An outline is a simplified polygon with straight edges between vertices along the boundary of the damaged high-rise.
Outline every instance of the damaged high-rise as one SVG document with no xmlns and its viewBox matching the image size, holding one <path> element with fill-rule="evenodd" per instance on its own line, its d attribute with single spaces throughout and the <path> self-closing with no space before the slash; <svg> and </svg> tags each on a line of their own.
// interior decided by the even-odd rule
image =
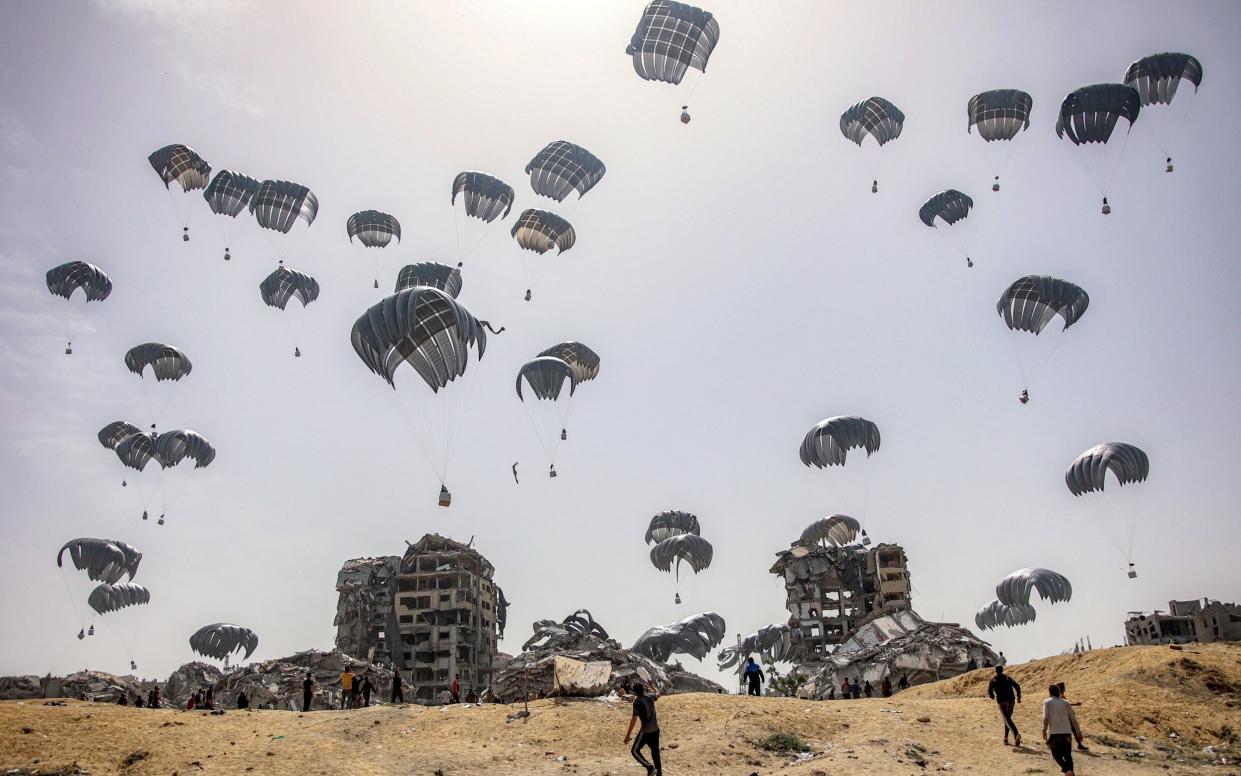
<svg viewBox="0 0 1241 776">
<path fill-rule="evenodd" d="M 907 559 L 901 545 L 880 544 L 872 548 L 856 544 L 841 546 L 819 543 L 810 545 L 796 543 L 788 550 L 780 552 L 770 572 L 783 577 L 787 595 L 786 606 L 790 614 L 789 624 L 794 628 L 793 653 L 788 658 L 795 662 L 823 657 L 850 635 L 860 623 L 878 613 L 910 609 L 910 587 Z"/>
<path fill-rule="evenodd" d="M 493 580 L 494 567 L 472 546 L 430 533 L 408 547 L 402 557 L 391 556 L 346 561 L 338 574 L 337 647 L 348 654 L 392 665 L 409 678 L 412 685 L 406 698 L 427 703 L 449 688 L 456 675 L 464 693 L 471 689 L 481 691 L 490 686 L 498 639 L 503 636 L 508 602 Z"/>
</svg>

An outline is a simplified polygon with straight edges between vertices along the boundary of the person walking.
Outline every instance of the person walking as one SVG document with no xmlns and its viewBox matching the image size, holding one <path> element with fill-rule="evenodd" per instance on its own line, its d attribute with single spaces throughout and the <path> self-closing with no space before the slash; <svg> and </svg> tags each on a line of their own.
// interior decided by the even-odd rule
<svg viewBox="0 0 1241 776">
<path fill-rule="evenodd" d="M 355 678 L 353 673 L 347 665 L 341 675 L 340 680 L 342 691 L 341 708 L 346 709 L 351 707 L 352 703 L 353 687 Z"/>
<path fill-rule="evenodd" d="M 1014 737 L 1014 745 L 1021 746 L 1021 736 L 1012 718 L 1015 703 L 1019 704 L 1021 700 L 1021 688 L 1017 682 L 1005 674 L 1003 665 L 997 665 L 994 670 L 995 674 L 991 679 L 988 686 L 988 696 L 995 700 L 1004 720 L 1004 744 L 1008 745 L 1010 729 Z"/>
<path fill-rule="evenodd" d="M 243 690 L 238 693 L 236 701 L 236 708 L 240 710 L 245 709 L 249 709 L 249 701 L 248 697 Z"/>
<path fill-rule="evenodd" d="M 635 683 L 632 689 L 634 694 L 633 711 L 623 743 L 629 744 L 632 737 L 633 741 L 630 751 L 634 759 L 645 768 L 647 776 L 662 776 L 661 754 L 659 747 L 659 728 L 655 704 L 659 696 L 658 691 L 651 684 L 649 696 L 646 687 L 639 683 Z M 651 758 L 649 762 L 641 752 L 643 747 L 647 748 Z M 637 738 L 633 737 L 634 727 L 640 722 Z"/>
<path fill-rule="evenodd" d="M 395 669 L 393 675 L 391 697 L 390 702 L 395 705 L 399 703 L 403 704 L 403 687 L 402 680 L 399 669 Z"/>
<path fill-rule="evenodd" d="M 893 691 L 889 677 L 885 677 L 881 684 L 881 695 L 886 698 L 891 696 Z"/>
<path fill-rule="evenodd" d="M 904 690 L 909 689 L 910 683 L 908 680 L 907 675 L 902 675 L 902 676 L 898 683 L 898 690 Z"/>
<path fill-rule="evenodd" d="M 1074 766 L 1072 757 L 1073 739 L 1081 740 L 1081 734 L 1075 712 L 1071 704 L 1061 697 L 1061 690 L 1055 683 L 1048 687 L 1049 697 L 1043 702 L 1043 737 L 1055 761 L 1066 776 L 1074 776 Z"/>
<path fill-rule="evenodd" d="M 746 695 L 753 696 L 757 696 L 761 695 L 761 683 L 765 681 L 765 677 L 761 669 L 752 657 L 748 657 L 744 669 L 744 676 L 747 681 L 748 690 Z"/>
<path fill-rule="evenodd" d="M 863 687 L 863 694 L 868 698 L 872 698 L 874 690 L 872 684 L 867 680 Z"/>
<path fill-rule="evenodd" d="M 303 681 L 303 688 L 302 701 L 303 713 L 310 711 L 314 688 L 315 683 L 312 672 L 308 670 Z"/>
<path fill-rule="evenodd" d="M 1006 666 L 1008 661 L 1003 652 L 1001 650 L 998 654 L 998 665 L 1002 666 Z"/>
<path fill-rule="evenodd" d="M 1080 702 L 1073 702 L 1067 698 L 1066 685 L 1064 681 L 1055 683 L 1060 691 L 1060 695 L 1061 699 L 1067 702 L 1074 707 L 1081 706 Z M 1075 734 L 1077 749 L 1081 751 L 1089 751 L 1089 747 L 1084 744 L 1082 734 L 1079 727 Z"/>
<path fill-rule="evenodd" d="M 362 703 L 363 707 L 369 707 L 370 703 L 370 698 L 374 688 L 370 678 L 369 672 L 365 672 L 363 676 L 361 688 L 362 698 Z"/>
<path fill-rule="evenodd" d="M 214 710 L 214 693 L 213 686 L 207 686 L 204 696 L 205 708 L 209 710 Z"/>
<path fill-rule="evenodd" d="M 841 687 L 841 699 L 849 699 L 850 695 L 850 684 L 847 677 L 842 680 Z"/>
<path fill-rule="evenodd" d="M 152 708 L 158 708 L 162 706 L 161 690 L 158 684 L 156 684 L 153 689 L 152 694 L 153 692 L 152 703 L 148 705 Z"/>
<path fill-rule="evenodd" d="M 856 677 L 850 685 L 850 692 L 852 699 L 860 699 L 862 689 Z"/>
<path fill-rule="evenodd" d="M 460 693 L 459 674 L 455 674 L 451 685 L 450 694 L 450 702 L 454 704 L 460 703 Z"/>
</svg>

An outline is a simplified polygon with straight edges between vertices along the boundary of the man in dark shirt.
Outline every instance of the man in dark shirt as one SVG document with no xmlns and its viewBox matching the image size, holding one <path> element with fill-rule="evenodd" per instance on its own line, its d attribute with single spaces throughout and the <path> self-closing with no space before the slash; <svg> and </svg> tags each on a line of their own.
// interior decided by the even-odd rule
<svg viewBox="0 0 1241 776">
<path fill-rule="evenodd" d="M 369 672 L 364 673 L 361 686 L 361 690 L 363 702 L 363 707 L 369 707 L 370 703 L 370 697 L 374 687 L 370 679 Z"/>
<path fill-rule="evenodd" d="M 399 669 L 394 671 L 392 684 L 391 699 L 392 704 L 403 703 L 403 687 L 402 680 Z"/>
<path fill-rule="evenodd" d="M 303 684 L 303 712 L 309 712 L 313 695 L 314 681 L 313 676 L 311 672 L 307 671 Z"/>
<path fill-rule="evenodd" d="M 632 739 L 631 754 L 637 762 L 645 768 L 647 776 L 662 776 L 662 767 L 659 746 L 659 728 L 655 705 L 655 701 L 659 696 L 653 685 L 649 686 L 651 695 L 646 693 L 648 688 L 636 682 L 632 689 L 636 697 L 633 702 L 633 711 L 624 740 L 626 744 L 630 743 L 635 725 L 641 723 L 637 737 Z M 653 762 L 647 761 L 640 750 L 644 747 L 648 748 Z"/>
<path fill-rule="evenodd" d="M 761 683 L 766 679 L 761 669 L 751 656 L 747 661 L 744 670 L 744 676 L 747 681 L 748 691 L 748 695 L 753 696 L 757 696 L 761 695 Z"/>
<path fill-rule="evenodd" d="M 1010 677 L 1005 674 L 1003 665 L 996 665 L 995 674 L 991 679 L 988 686 L 988 696 L 996 701 L 1003 718 L 1005 726 L 1004 733 L 1004 745 L 1008 744 L 1010 729 L 1014 737 L 1014 745 L 1021 746 L 1021 736 L 1012 718 L 1015 703 L 1021 703 L 1021 689 L 1019 684 Z"/>
</svg>

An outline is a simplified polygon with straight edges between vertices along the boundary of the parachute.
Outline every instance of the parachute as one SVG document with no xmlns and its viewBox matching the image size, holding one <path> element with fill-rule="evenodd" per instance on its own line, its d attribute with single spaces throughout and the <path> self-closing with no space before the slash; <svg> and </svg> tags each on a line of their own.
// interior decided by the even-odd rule
<svg viewBox="0 0 1241 776">
<path fill-rule="evenodd" d="M 574 189 L 579 193 L 579 199 L 599 182 L 606 172 L 606 167 L 598 158 L 584 148 L 564 140 L 558 140 L 550 143 L 535 155 L 524 170 L 530 175 L 531 186 L 535 193 L 562 202 Z"/>
<path fill-rule="evenodd" d="M 100 442 L 106 449 L 113 450 L 124 439 L 132 434 L 141 433 L 139 428 L 125 421 L 118 420 L 104 426 L 98 433 L 98 438 Z"/>
<path fill-rule="evenodd" d="M 417 262 L 403 267 L 398 274 L 394 293 L 410 288 L 421 286 L 434 288 L 444 292 L 455 299 L 459 296 L 463 284 L 460 267 L 453 267 L 435 262 Z"/>
<path fill-rule="evenodd" d="M 189 358 L 181 349 L 164 343 L 148 342 L 131 348 L 123 357 L 127 369 L 142 378 L 141 390 L 148 417 L 152 427 L 159 421 L 171 400 L 178 382 L 191 373 L 193 366 Z M 145 379 L 148 367 L 154 381 Z"/>
<path fill-rule="evenodd" d="M 464 408 L 464 399 L 469 390 L 459 382 L 467 375 L 471 345 L 480 361 L 486 350 L 485 323 L 479 321 L 448 293 L 428 286 L 416 286 L 398 292 L 374 305 L 355 322 L 350 336 L 355 351 L 366 367 L 394 388 L 411 414 L 411 420 L 420 445 L 441 483 L 441 504 L 448 507 L 451 497 L 446 487 L 448 456 L 456 423 Z M 405 371 L 398 386 L 399 367 L 407 363 L 411 369 Z"/>
<path fill-rule="evenodd" d="M 1049 276 L 1030 275 L 1018 279 L 1002 292 L 996 306 L 997 311 L 1010 331 L 1038 336 L 1057 315 L 1064 321 L 1061 332 L 1065 332 L 1083 316 L 1089 305 L 1089 296 L 1082 288 L 1070 282 Z M 1023 404 L 1028 402 L 1030 385 L 1042 370 L 1063 341 L 1062 337 L 1058 337 L 1047 346 L 1022 348 L 1033 352 L 1024 355 L 1014 343 L 1014 356 L 1021 374 L 1023 385 L 1021 400 Z"/>
<path fill-rule="evenodd" d="M 879 429 L 874 422 L 858 416 L 838 416 L 825 419 L 816 424 L 807 432 L 799 449 L 799 456 L 804 466 L 824 469 L 828 467 L 841 467 L 841 473 L 829 478 L 835 498 L 843 502 L 853 513 L 863 515 L 858 521 L 859 527 L 865 520 L 865 510 L 869 497 L 869 467 L 846 467 L 847 452 L 852 449 L 863 449 L 868 458 L 879 449 L 881 440 Z M 866 531 L 861 530 L 862 545 L 870 545 L 870 539 Z"/>
<path fill-rule="evenodd" d="M 1036 612 L 1032 606 L 1028 604 L 1007 605 L 997 600 L 992 600 L 978 610 L 975 616 L 975 623 L 980 630 L 996 629 L 1002 626 L 1010 628 L 1034 622 L 1036 618 Z"/>
<path fill-rule="evenodd" d="M 203 188 L 208 185 L 211 167 L 201 156 L 190 147 L 178 143 L 160 148 L 149 155 L 148 161 L 163 183 L 175 212 L 183 227 L 183 241 L 189 241 L 188 217 L 172 194 L 170 184 L 174 182 L 178 184 L 184 193 Z"/>
<path fill-rule="evenodd" d="M 258 646 L 258 636 L 250 629 L 237 625 L 222 623 L 216 623 L 199 628 L 189 639 L 190 648 L 195 652 L 206 657 L 227 661 L 232 654 L 244 651 L 244 659 L 248 659 Z"/>
<path fill-rule="evenodd" d="M 568 364 L 572 370 L 574 379 L 578 383 L 590 381 L 597 377 L 600 365 L 600 358 L 593 350 L 580 342 L 566 341 L 557 344 L 539 353 L 540 357 L 546 356 L 560 359 Z"/>
<path fill-rule="evenodd" d="M 237 219 L 238 215 L 244 211 L 261 185 L 257 179 L 229 170 L 220 170 L 203 192 L 203 196 L 212 212 L 232 219 L 232 225 L 222 232 L 226 244 L 224 260 L 231 260 L 230 246 L 237 236 L 245 221 Z"/>
<path fill-rule="evenodd" d="M 284 267 L 282 261 L 279 267 L 264 279 L 259 286 L 261 298 L 266 305 L 284 312 L 284 319 L 293 344 L 295 357 L 300 357 L 300 340 L 304 325 L 304 308 L 318 298 L 320 289 L 317 281 L 310 275 Z M 297 300 L 301 307 L 288 310 L 287 305 L 290 300 Z"/>
<path fill-rule="evenodd" d="M 394 216 L 375 210 L 365 210 L 354 214 L 347 220 L 347 231 L 351 244 L 359 243 L 365 248 L 385 248 L 395 239 L 399 242 L 401 238 L 400 222 Z M 367 251 L 356 251 L 363 256 L 374 278 L 374 288 L 379 288 L 377 277 L 382 270 L 384 259 L 373 260 Z"/>
<path fill-rule="evenodd" d="M 690 513 L 679 511 L 664 511 L 652 517 L 645 536 L 645 543 L 649 545 L 653 542 L 659 543 L 670 537 L 687 534 L 700 535 L 700 528 L 697 517 Z"/>
<path fill-rule="evenodd" d="M 466 215 L 490 223 L 498 217 L 503 218 L 507 217 L 511 209 L 515 196 L 513 188 L 500 179 L 482 172 L 467 171 L 461 173 L 454 179 L 451 202 L 454 206 L 458 195 L 463 194 L 463 201 Z"/>
<path fill-rule="evenodd" d="M 1012 147 L 1011 142 L 1021 132 L 1028 130 L 1033 100 L 1029 93 L 1016 89 L 997 89 L 979 93 L 970 98 L 967 107 L 968 122 L 967 131 L 972 133 L 976 126 L 980 137 L 985 141 L 989 165 L 994 176 L 992 190 L 998 192 L 1000 188 L 1000 174 Z"/>
<path fill-rule="evenodd" d="M 1108 195 L 1128 134 L 1140 111 L 1140 96 L 1136 89 L 1120 84 L 1096 84 L 1078 89 L 1068 95 L 1062 103 L 1056 126 L 1057 136 L 1067 139 L 1082 150 L 1087 168 L 1103 199 L 1102 211 L 1104 215 L 1110 214 L 1111 208 L 1108 202 Z M 1127 122 L 1126 131 L 1120 142 L 1109 144 L 1117 124 L 1122 117 Z"/>
<path fill-rule="evenodd" d="M 72 302 L 74 292 L 81 288 L 83 304 L 107 299 L 113 288 L 111 279 L 97 266 L 81 261 L 71 261 L 48 270 L 46 274 L 46 282 L 49 292 Z M 73 309 L 67 319 L 66 355 L 72 355 L 72 343 L 75 331 L 81 327 L 80 314 Z"/>
<path fill-rule="evenodd" d="M 630 650 L 660 663 L 665 663 L 675 654 L 686 654 L 702 661 L 712 649 L 720 644 L 727 633 L 724 619 L 715 612 L 703 612 L 670 624 L 652 627 L 639 636 Z"/>
<path fill-rule="evenodd" d="M 516 392 L 545 451 L 549 464 L 549 477 L 557 476 L 554 464 L 560 441 L 567 438 L 567 422 L 573 407 L 572 399 L 577 387 L 571 367 L 561 359 L 550 357 L 538 357 L 524 364 L 517 375 Z M 522 390 L 523 381 L 529 386 L 532 400 L 528 401 Z"/>
<path fill-rule="evenodd" d="M 686 562 L 696 574 L 708 568 L 712 562 L 713 550 L 711 543 L 696 534 L 686 533 L 669 537 L 655 544 L 650 551 L 650 559 L 655 568 L 661 571 L 674 573 L 677 585 L 676 603 L 680 604 L 679 587 L 679 571 L 682 561 Z"/>
<path fill-rule="evenodd" d="M 511 234 L 521 248 L 536 253 L 537 257 L 522 254 L 523 270 L 527 279 L 526 301 L 530 301 L 533 287 L 553 268 L 557 256 L 573 247 L 576 237 L 574 229 L 564 218 L 545 210 L 527 209 L 518 218 L 512 227 Z M 549 257 L 541 258 L 554 247 L 557 253 Z"/>
<path fill-rule="evenodd" d="M 850 107 L 843 112 L 840 119 L 840 129 L 845 137 L 860 147 L 867 154 L 866 158 L 867 166 L 872 176 L 872 193 L 878 193 L 879 154 L 877 149 L 900 137 L 906 116 L 892 103 L 881 97 L 871 97 Z M 869 148 L 863 143 L 868 135 L 875 141 Z"/>
<path fill-rule="evenodd" d="M 283 180 L 264 180 L 250 200 L 249 209 L 263 229 L 289 235 L 298 220 L 304 220 L 308 229 L 316 218 L 319 207 L 317 196 L 305 185 Z M 286 258 L 302 235 L 303 231 L 294 238 L 287 239 L 278 247 L 273 239 L 273 249 L 283 254 L 282 258 Z"/>
<path fill-rule="evenodd" d="M 811 545 L 819 543 L 835 546 L 843 546 L 853 542 L 856 538 L 860 530 L 860 525 L 857 520 L 846 515 L 837 514 L 815 521 L 806 527 L 801 534 L 800 543 L 804 545 Z"/>
<path fill-rule="evenodd" d="M 792 648 L 792 630 L 787 623 L 774 623 L 759 629 L 757 632 L 744 636 L 739 649 L 736 645 L 724 648 L 717 655 L 718 669 L 722 671 L 735 667 L 738 674 L 742 670 L 743 658 L 758 652 L 761 662 L 769 663 L 783 662 L 790 656 Z"/>
<path fill-rule="evenodd" d="M 689 67 L 705 73 L 706 66 L 720 35 L 719 25 L 711 13 L 689 5 L 669 0 L 654 0 L 647 5 L 625 52 L 632 57 L 632 63 L 636 74 L 644 80 L 680 84 Z M 681 123 L 689 123 L 688 104 L 682 107 Z"/>
<path fill-rule="evenodd" d="M 148 509 L 157 490 L 159 497 L 159 524 L 164 525 L 167 511 L 180 496 L 186 484 L 179 475 L 174 482 L 169 482 L 169 476 L 164 470 L 174 468 L 186 458 L 194 461 L 194 469 L 207 467 L 215 458 L 216 450 L 208 440 L 197 432 L 186 429 L 177 429 L 158 434 L 152 431 L 131 434 L 115 445 L 115 453 L 122 464 L 140 473 L 145 473 L 149 464 L 153 459 L 159 466 L 151 476 L 135 478 L 135 488 L 143 507 L 143 520 L 148 519 Z"/>
<path fill-rule="evenodd" d="M 1043 568 L 1023 568 L 1008 574 L 996 587 L 996 597 L 1003 604 L 1011 606 L 1016 605 L 1029 605 L 1031 593 L 1037 591 L 1041 598 L 1051 604 L 1070 601 L 1072 594 L 1072 587 L 1070 581 L 1059 573 Z"/>
<path fill-rule="evenodd" d="M 96 612 L 101 615 L 119 610 L 126 607 L 147 604 L 150 599 L 149 589 L 139 585 L 130 583 L 105 584 L 97 585 L 88 598 L 88 605 Z"/>
<path fill-rule="evenodd" d="M 937 229 L 937 233 L 952 245 L 957 252 L 964 255 L 968 267 L 973 267 L 973 262 L 969 255 L 969 236 L 966 230 L 966 220 L 975 204 L 970 196 L 954 189 L 949 189 L 932 196 L 922 206 L 919 211 L 919 218 L 926 226 Z M 947 231 L 939 228 L 941 224 L 952 229 Z"/>
<path fill-rule="evenodd" d="M 1165 172 L 1173 173 L 1172 147 L 1191 106 L 1193 98 L 1201 84 L 1203 73 L 1201 63 L 1189 54 L 1168 52 L 1148 56 L 1136 61 L 1130 65 L 1124 78 L 1124 84 L 1137 90 L 1142 108 L 1148 109 L 1155 108 L 1151 113 L 1157 143 L 1165 155 Z M 1194 87 L 1193 92 L 1176 100 L 1181 80 L 1189 81 Z"/>
<path fill-rule="evenodd" d="M 176 466 L 187 457 L 194 462 L 194 468 L 204 468 L 212 462 L 216 455 L 216 450 L 207 439 L 197 432 L 186 429 L 165 432 L 159 436 L 155 445 L 155 453 L 159 462 L 164 469 Z"/>
<path fill-rule="evenodd" d="M 1150 467 L 1148 455 L 1135 445 L 1121 442 L 1106 442 L 1086 450 L 1072 462 L 1065 474 L 1065 483 L 1074 497 L 1096 492 L 1103 495 L 1108 472 L 1114 476 L 1121 493 L 1101 499 L 1105 516 L 1105 532 L 1128 562 L 1128 577 L 1137 577 L 1133 554 L 1135 528 L 1142 511 L 1136 498 L 1129 498 L 1125 493 L 1132 490 L 1123 486 L 1145 482 L 1149 475 Z"/>
<path fill-rule="evenodd" d="M 131 581 L 136 574 L 143 554 L 127 543 L 111 540 L 88 538 L 78 538 L 64 544 L 56 556 L 57 567 L 62 567 L 64 553 L 68 550 L 70 558 L 75 568 L 86 572 L 90 581 L 112 584 L 119 582 L 126 575 Z"/>
</svg>

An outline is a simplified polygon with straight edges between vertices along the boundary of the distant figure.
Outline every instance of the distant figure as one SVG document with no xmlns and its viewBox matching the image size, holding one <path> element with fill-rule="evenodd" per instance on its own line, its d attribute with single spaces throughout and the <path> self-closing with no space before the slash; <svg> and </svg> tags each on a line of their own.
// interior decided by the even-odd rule
<svg viewBox="0 0 1241 776">
<path fill-rule="evenodd" d="M 354 680 L 354 675 L 347 665 L 341 675 L 340 680 L 342 691 L 341 709 L 349 708 L 351 703 Z"/>
<path fill-rule="evenodd" d="M 393 674 L 391 697 L 390 702 L 393 704 L 404 703 L 403 698 L 403 684 L 399 669 L 396 669 Z"/>
<path fill-rule="evenodd" d="M 850 692 L 852 699 L 860 699 L 862 689 L 856 677 L 850 685 Z"/>
<path fill-rule="evenodd" d="M 891 696 L 893 693 L 892 686 L 889 678 L 885 677 L 881 684 L 881 695 L 886 698 Z"/>
<path fill-rule="evenodd" d="M 984 657 L 983 664 L 983 668 L 993 668 L 993 663 L 989 657 Z"/>
<path fill-rule="evenodd" d="M 127 706 L 129 705 L 127 694 L 126 692 L 122 692 L 118 698 L 116 702 L 118 705 Z"/>
<path fill-rule="evenodd" d="M 459 674 L 455 674 L 451 684 L 450 695 L 450 703 L 460 703 L 460 693 Z"/>
<path fill-rule="evenodd" d="M 850 685 L 847 677 L 842 680 L 841 687 L 841 695 L 842 699 L 848 699 L 850 696 Z"/>
<path fill-rule="evenodd" d="M 905 690 L 909 688 L 910 684 L 908 680 L 907 675 L 902 675 L 902 676 L 898 683 L 898 690 Z"/>
<path fill-rule="evenodd" d="M 633 741 L 630 751 L 635 760 L 645 768 L 647 776 L 662 776 L 661 756 L 659 746 L 659 728 L 655 703 L 659 696 L 658 691 L 651 684 L 649 696 L 646 687 L 639 683 L 635 683 L 632 689 L 635 696 L 633 703 L 633 711 L 623 743 L 630 743 L 635 725 L 641 723 L 637 736 Z M 651 761 L 646 760 L 641 751 L 644 746 L 649 750 Z"/>
<path fill-rule="evenodd" d="M 135 700 L 134 705 L 137 708 L 141 708 L 144 706 L 144 702 L 143 697 L 139 694 Z"/>
<path fill-rule="evenodd" d="M 836 696 L 836 689 L 833 684 L 829 689 L 828 700 L 835 700 Z"/>
<path fill-rule="evenodd" d="M 1021 736 L 1012 718 L 1015 703 L 1021 703 L 1021 689 L 1019 684 L 1010 677 L 1005 674 L 1003 665 L 996 665 L 995 674 L 991 679 L 988 686 L 988 695 L 995 700 L 1003 718 L 1005 726 L 1004 735 L 1004 744 L 1008 745 L 1010 729 L 1014 737 L 1014 745 L 1021 746 Z"/>
<path fill-rule="evenodd" d="M 155 699 L 155 689 L 148 690 L 147 699 L 147 707 L 152 708 L 156 708 Z"/>
<path fill-rule="evenodd" d="M 442 690 L 437 696 L 439 702 L 444 705 L 451 703 L 452 696 L 450 690 Z"/>
<path fill-rule="evenodd" d="M 998 654 L 998 664 L 1001 666 L 1006 666 L 1008 661 L 1003 652 L 1001 650 Z"/>
<path fill-rule="evenodd" d="M 1065 683 L 1063 681 L 1055 683 L 1060 692 L 1060 698 L 1075 707 L 1080 706 L 1080 702 L 1074 703 L 1067 698 L 1066 687 Z M 1082 751 L 1088 751 L 1089 749 L 1083 742 L 1083 736 L 1079 727 L 1076 736 L 1077 748 Z"/>
<path fill-rule="evenodd" d="M 368 672 L 363 675 L 361 688 L 362 698 L 364 707 L 369 707 L 370 703 L 370 697 L 373 691 L 374 687 L 370 679 L 369 672 Z"/>
<path fill-rule="evenodd" d="M 205 696 L 204 692 L 201 687 L 195 694 L 196 708 L 203 708 L 205 705 Z"/>
<path fill-rule="evenodd" d="M 752 657 L 748 658 L 743 671 L 748 687 L 747 694 L 750 696 L 757 696 L 761 695 L 761 683 L 765 681 L 765 677 L 761 669 Z"/>
<path fill-rule="evenodd" d="M 874 692 L 872 684 L 867 680 L 863 687 L 863 691 L 864 695 L 868 698 L 872 697 Z"/>
<path fill-rule="evenodd" d="M 188 698 L 186 706 L 186 710 L 194 710 L 196 707 L 196 694 L 191 694 Z"/>
<path fill-rule="evenodd" d="M 476 692 L 471 688 L 467 694 L 465 700 L 468 703 L 474 704 L 478 703 L 478 696 Z"/>
<path fill-rule="evenodd" d="M 213 686 L 208 686 L 205 691 L 204 696 L 205 708 L 209 710 L 214 710 L 214 699 Z"/>
<path fill-rule="evenodd" d="M 1043 702 L 1043 736 L 1056 763 L 1067 776 L 1073 776 L 1072 742 L 1074 737 L 1081 741 L 1081 733 L 1073 707 L 1061 697 L 1058 685 L 1052 684 L 1049 688 L 1049 697 Z"/>
<path fill-rule="evenodd" d="M 972 656 L 967 663 L 966 670 L 970 671 L 977 670 L 978 666 L 974 658 Z"/>
<path fill-rule="evenodd" d="M 303 682 L 303 713 L 310 711 L 315 681 L 312 674 L 308 669 Z"/>
<path fill-rule="evenodd" d="M 237 693 L 237 708 L 242 709 L 246 709 L 250 708 L 250 699 L 246 695 L 246 690 L 242 690 Z"/>
<path fill-rule="evenodd" d="M 152 702 L 148 705 L 153 708 L 158 708 L 162 706 L 161 690 L 158 684 L 156 684 L 153 689 L 152 694 L 153 692 Z"/>
</svg>

